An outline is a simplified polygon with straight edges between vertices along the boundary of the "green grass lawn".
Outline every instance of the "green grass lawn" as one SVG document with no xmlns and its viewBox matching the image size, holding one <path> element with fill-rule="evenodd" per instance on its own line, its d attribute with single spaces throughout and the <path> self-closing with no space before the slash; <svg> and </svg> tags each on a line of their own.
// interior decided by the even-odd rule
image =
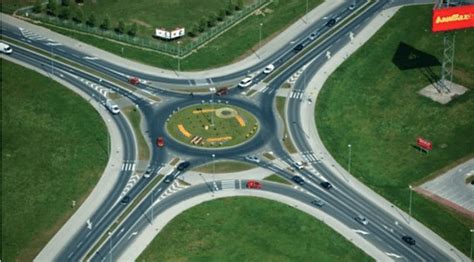
<svg viewBox="0 0 474 262">
<path fill-rule="evenodd" d="M 35 0 L 1 0 L 1 11 L 4 13 L 12 14 L 13 12 L 19 8 L 27 6 L 32 5 L 35 3 Z"/>
<path fill-rule="evenodd" d="M 256 167 L 254 165 L 242 162 L 232 161 L 224 161 L 220 162 L 216 162 L 215 164 L 213 163 L 198 167 L 193 169 L 193 171 L 207 173 L 219 173 L 227 173 L 238 172 L 248 170 Z"/>
<path fill-rule="evenodd" d="M 264 180 L 275 182 L 276 182 L 284 184 L 291 185 L 291 183 L 285 179 L 275 174 L 272 174 L 272 175 L 265 177 Z"/>
<path fill-rule="evenodd" d="M 68 89 L 39 74 L 2 59 L 2 213 L 2 261 L 31 261 L 73 213 L 92 189 L 101 175 L 108 159 L 107 130 L 97 112 L 83 99 Z M 76 208 L 71 207 L 73 199 L 76 201 Z"/>
<path fill-rule="evenodd" d="M 150 156 L 149 148 L 145 139 L 140 129 L 141 117 L 141 115 L 139 111 L 133 106 L 125 108 L 123 108 L 122 111 L 127 117 L 129 120 L 132 127 L 134 131 L 137 142 L 138 148 L 138 159 L 141 160 L 147 160 L 151 157 Z"/>
<path fill-rule="evenodd" d="M 188 210 L 181 214 L 168 224 L 139 257 L 136 261 L 317 261 L 371 261 L 371 258 L 333 230 L 320 221 L 307 214 L 286 205 L 269 200 L 250 197 L 220 199 L 204 203 Z"/>
<path fill-rule="evenodd" d="M 364 46 L 339 67 L 326 83 L 319 96 L 315 113 L 318 129 L 325 145 L 339 163 L 346 167 L 348 159 L 348 144 L 352 145 L 351 173 L 370 187 L 401 208 L 408 210 L 409 194 L 408 186 L 418 181 L 457 160 L 474 154 L 474 95 L 472 91 L 474 84 L 474 64 L 472 58 L 472 45 L 474 38 L 472 30 L 456 31 L 456 46 L 454 80 L 471 89 L 468 93 L 445 106 L 439 104 L 416 93 L 430 83 L 425 76 L 426 69 L 415 69 L 402 71 L 391 61 L 401 41 L 417 49 L 442 59 L 443 34 L 433 34 L 430 29 L 432 5 L 404 8 L 393 18 Z M 474 227 L 474 221 L 446 209 L 415 194 L 412 215 L 465 253 L 469 253 L 470 234 L 469 229 Z M 413 147 L 418 136 L 422 136 L 434 142 L 434 150 L 426 154 L 419 152 Z M 439 66 L 435 66 L 431 69 L 439 76 L 441 70 Z"/>
<path fill-rule="evenodd" d="M 258 126 L 257 121 L 253 115 L 243 109 L 227 105 L 216 104 L 213 107 L 209 105 L 198 105 L 192 106 L 182 109 L 171 117 L 167 124 L 167 131 L 175 138 L 185 143 L 190 144 L 191 139 L 198 136 L 203 138 L 201 146 L 208 147 L 233 146 L 252 138 L 258 131 Z M 223 114 L 231 111 L 235 113 L 235 117 L 231 114 L 227 116 Z M 218 112 L 223 109 L 222 117 Z M 241 122 L 238 121 L 240 118 Z"/>
<path fill-rule="evenodd" d="M 181 60 L 180 68 L 184 71 L 200 70 L 205 69 L 222 66 L 240 60 L 243 56 L 251 54 L 259 46 L 259 26 L 262 22 L 262 43 L 273 37 L 298 19 L 303 16 L 306 10 L 306 5 L 300 0 L 273 1 L 260 15 L 253 15 L 244 20 L 224 33 L 216 39 L 203 46 L 187 57 Z M 147 64 L 167 69 L 177 70 L 178 64 L 177 59 L 171 57 L 154 51 L 137 48 L 129 45 L 125 45 L 98 37 L 82 33 L 49 26 L 46 26 L 51 29 L 120 56 Z M 309 11 L 324 1 L 321 0 L 308 0 Z M 171 16 L 177 13 L 169 11 Z"/>
</svg>

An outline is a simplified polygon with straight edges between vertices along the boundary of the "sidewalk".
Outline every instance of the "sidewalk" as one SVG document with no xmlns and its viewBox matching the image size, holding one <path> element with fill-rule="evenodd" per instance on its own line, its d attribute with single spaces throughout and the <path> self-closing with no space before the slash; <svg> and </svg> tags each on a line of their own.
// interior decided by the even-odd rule
<svg viewBox="0 0 474 262">
<path fill-rule="evenodd" d="M 301 109 L 302 123 L 302 127 L 306 134 L 310 134 L 310 142 L 313 152 L 320 155 L 319 156 L 329 169 L 342 180 L 347 181 L 357 191 L 373 202 L 378 206 L 382 208 L 407 226 L 412 228 L 422 235 L 438 248 L 450 256 L 454 261 L 470 261 L 467 257 L 453 246 L 422 224 L 414 219 L 412 219 L 410 224 L 407 223 L 408 214 L 398 208 L 350 175 L 343 167 L 339 165 L 326 149 L 319 136 L 314 117 L 315 103 L 302 103 Z M 356 35 L 351 43 L 347 45 L 335 54 L 328 61 L 309 82 L 308 87 L 305 92 L 313 101 L 317 101 L 318 94 L 327 79 L 345 60 L 361 46 L 373 35 L 398 11 L 399 7 L 395 7 L 386 10 L 377 15 L 361 32 Z"/>
<path fill-rule="evenodd" d="M 283 31 L 270 41 L 265 44 L 257 51 L 258 55 L 253 54 L 233 64 L 217 68 L 202 71 L 190 72 L 180 72 L 178 78 L 208 78 L 227 75 L 248 67 L 257 63 L 262 59 L 266 58 L 287 44 L 301 32 L 309 27 L 309 25 L 329 14 L 345 1 L 341 0 L 327 0 L 306 15 L 307 22 L 300 19 Z M 44 36 L 69 47 L 76 49 L 87 54 L 115 64 L 138 70 L 145 73 L 157 75 L 169 78 L 177 78 L 176 72 L 157 68 L 123 58 L 66 36 L 62 35 L 40 26 L 35 25 L 2 13 L 1 16 L 2 23 L 4 22 L 33 31 L 40 35 Z"/>
<path fill-rule="evenodd" d="M 348 240 L 378 261 L 389 261 L 393 260 L 353 230 L 320 210 L 309 205 L 286 196 L 266 191 L 242 189 L 244 190 L 220 190 L 212 194 L 203 194 L 181 202 L 177 205 L 173 206 L 162 213 L 155 217 L 153 225 L 149 224 L 137 235 L 134 241 L 119 257 L 117 261 L 134 261 L 143 251 L 166 225 L 174 218 L 186 210 L 204 202 L 226 197 L 245 196 L 259 197 L 268 199 L 292 206 L 320 220 L 335 230 Z"/>
<path fill-rule="evenodd" d="M 74 214 L 61 228 L 41 251 L 34 260 L 37 261 L 52 261 L 65 246 L 73 235 L 81 228 L 86 225 L 86 222 L 105 199 L 107 196 L 108 192 L 112 190 L 114 184 L 117 182 L 121 167 L 123 156 L 123 146 L 118 129 L 115 123 L 111 118 L 107 110 L 100 104 L 93 100 L 86 94 L 60 78 L 54 76 L 54 80 L 65 86 L 82 97 L 91 104 L 93 108 L 97 111 L 102 118 L 110 135 L 111 149 L 111 155 L 102 176 L 86 200 L 79 206 L 78 202 L 75 208 L 80 207 Z M 43 71 L 17 60 L 13 59 L 7 55 L 2 58 L 16 63 L 33 70 L 47 77 L 51 77 Z"/>
</svg>

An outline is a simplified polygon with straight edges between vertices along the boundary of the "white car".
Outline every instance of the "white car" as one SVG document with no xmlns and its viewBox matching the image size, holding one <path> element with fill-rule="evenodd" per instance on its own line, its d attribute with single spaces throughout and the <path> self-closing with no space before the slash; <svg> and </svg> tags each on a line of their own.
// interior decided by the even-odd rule
<svg viewBox="0 0 474 262">
<path fill-rule="evenodd" d="M 275 66 L 272 64 L 271 64 L 266 67 L 265 68 L 263 71 L 264 74 L 268 74 L 272 72 L 274 70 Z"/>
<path fill-rule="evenodd" d="M 350 10 L 354 10 L 355 8 L 355 4 L 351 4 L 348 8 Z"/>
<path fill-rule="evenodd" d="M 294 167 L 298 168 L 296 169 L 300 169 L 304 168 L 304 163 L 300 161 L 296 161 L 298 162 L 293 162 Z"/>
<path fill-rule="evenodd" d="M 7 54 L 11 54 L 12 53 L 12 49 L 8 44 L 1 42 L 0 43 L 0 52 Z"/>
<path fill-rule="evenodd" d="M 248 161 L 256 163 L 260 163 L 260 159 L 256 156 L 252 156 L 248 155 L 247 157 L 246 155 L 244 159 Z"/>
<path fill-rule="evenodd" d="M 245 88 L 250 86 L 251 84 L 252 86 L 253 81 L 251 77 L 247 77 L 245 78 L 241 81 L 240 82 L 238 86 L 242 88 Z"/>
<path fill-rule="evenodd" d="M 113 114 L 117 114 L 120 113 L 120 109 L 119 109 L 118 105 L 117 105 L 110 100 L 107 100 L 105 104 L 106 108 Z"/>
</svg>

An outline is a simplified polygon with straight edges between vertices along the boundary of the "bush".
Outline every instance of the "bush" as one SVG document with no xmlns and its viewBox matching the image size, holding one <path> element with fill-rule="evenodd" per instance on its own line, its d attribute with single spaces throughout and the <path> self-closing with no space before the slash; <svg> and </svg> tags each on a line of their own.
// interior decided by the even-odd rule
<svg viewBox="0 0 474 262">
<path fill-rule="evenodd" d="M 57 16 L 58 8 L 56 1 L 49 1 L 46 8 L 47 10 L 47 14 L 53 16 Z"/>
<path fill-rule="evenodd" d="M 116 29 L 115 27 L 115 31 L 119 34 L 123 34 L 125 31 L 125 24 L 123 20 L 120 20 L 118 23 Z"/>
<path fill-rule="evenodd" d="M 234 11 L 234 6 L 230 3 L 229 3 L 226 8 L 225 10 L 225 14 L 228 16 L 232 15 Z"/>
<path fill-rule="evenodd" d="M 94 14 L 92 14 L 94 13 L 90 14 L 88 19 L 86 23 L 88 26 L 93 27 L 96 25 L 96 18 Z"/>
<path fill-rule="evenodd" d="M 193 37 L 197 36 L 199 29 L 199 25 L 198 23 L 194 23 L 190 29 L 187 33 L 189 37 Z"/>
<path fill-rule="evenodd" d="M 210 14 L 207 20 L 207 27 L 211 28 L 215 26 L 216 24 L 216 15 L 214 14 Z"/>
<path fill-rule="evenodd" d="M 67 7 L 70 5 L 70 1 L 68 0 L 61 0 L 61 5 Z"/>
<path fill-rule="evenodd" d="M 136 35 L 137 33 L 137 31 L 138 27 L 136 23 L 133 23 L 129 29 L 127 33 L 128 33 L 128 35 L 132 36 L 132 37 Z"/>
<path fill-rule="evenodd" d="M 42 9 L 42 4 L 41 0 L 36 0 L 34 4 L 33 9 L 32 8 L 33 13 L 41 13 L 43 8 Z"/>
<path fill-rule="evenodd" d="M 82 10 L 83 9 L 78 8 L 74 13 L 73 20 L 74 21 L 77 23 L 82 23 L 84 19 L 84 14 Z"/>
<path fill-rule="evenodd" d="M 198 24 L 198 32 L 202 33 L 203 32 L 205 31 L 207 22 L 205 18 L 203 18 L 205 17 L 201 18 Z"/>
<path fill-rule="evenodd" d="M 218 21 L 223 21 L 225 18 L 226 14 L 226 10 L 223 9 L 219 10 L 219 12 L 217 18 Z"/>
<path fill-rule="evenodd" d="M 101 29 L 104 30 L 108 30 L 110 27 L 110 19 L 107 15 L 103 20 L 100 26 Z"/>
<path fill-rule="evenodd" d="M 68 20 L 70 17 L 70 11 L 69 7 L 62 7 L 60 10 L 59 16 L 57 16 L 61 19 Z"/>
</svg>

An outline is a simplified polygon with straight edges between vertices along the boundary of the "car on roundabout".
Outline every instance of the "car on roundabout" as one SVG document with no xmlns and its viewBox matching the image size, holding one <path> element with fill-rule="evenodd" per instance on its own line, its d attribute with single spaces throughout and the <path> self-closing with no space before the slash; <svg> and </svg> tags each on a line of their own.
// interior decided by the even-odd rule
<svg viewBox="0 0 474 262">
<path fill-rule="evenodd" d="M 190 166 L 190 162 L 186 161 L 185 161 L 183 162 L 182 162 L 178 165 L 177 170 L 182 171 L 183 171 Z"/>
<path fill-rule="evenodd" d="M 241 88 L 245 88 L 251 86 L 253 83 L 253 81 L 252 77 L 247 77 L 245 78 L 239 82 L 238 86 Z"/>
<path fill-rule="evenodd" d="M 174 175 L 170 174 L 171 175 L 167 175 L 164 180 L 164 184 L 165 183 L 169 184 L 170 183 L 175 179 Z"/>
<path fill-rule="evenodd" d="M 120 201 L 120 204 L 123 205 L 127 205 L 130 201 L 131 200 L 130 196 L 126 195 L 128 196 L 124 196 Z"/>
<path fill-rule="evenodd" d="M 262 188 L 262 184 L 261 183 L 254 180 L 249 180 L 246 184 L 246 188 L 251 189 L 260 189 Z"/>
<path fill-rule="evenodd" d="M 164 147 L 164 138 L 162 137 L 158 137 L 156 140 L 156 142 L 157 146 L 161 148 L 162 147 Z"/>
<path fill-rule="evenodd" d="M 263 71 L 264 74 L 270 74 L 275 68 L 276 67 L 272 64 L 271 64 L 267 66 L 266 66 Z"/>
<path fill-rule="evenodd" d="M 152 174 L 153 170 L 152 167 L 148 167 L 145 172 L 143 176 L 145 178 L 150 178 Z"/>
<path fill-rule="evenodd" d="M 256 156 L 254 156 L 248 155 L 244 157 L 244 159 L 250 162 L 259 163 L 260 163 L 261 160 Z"/>
</svg>

